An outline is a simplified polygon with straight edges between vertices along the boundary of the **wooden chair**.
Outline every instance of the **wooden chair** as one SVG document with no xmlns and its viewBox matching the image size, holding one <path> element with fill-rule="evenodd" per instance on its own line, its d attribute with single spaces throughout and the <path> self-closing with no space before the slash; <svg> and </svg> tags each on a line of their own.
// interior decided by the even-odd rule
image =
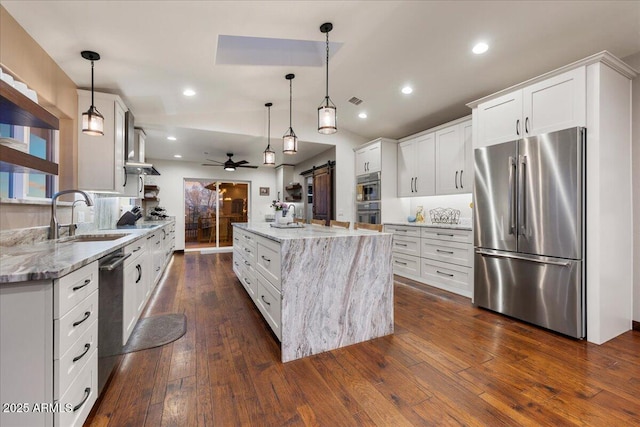
<svg viewBox="0 0 640 427">
<path fill-rule="evenodd" d="M 356 222 L 355 224 L 354 222 L 354 229 L 363 229 L 381 232 L 383 231 L 383 226 L 382 224 L 378 224 L 360 223 Z"/>
<path fill-rule="evenodd" d="M 314 225 L 324 226 L 326 225 L 326 221 L 321 219 L 311 219 L 311 224 Z"/>
<path fill-rule="evenodd" d="M 350 222 L 348 221 L 342 221 L 330 220 L 330 227 L 337 227 L 342 228 L 349 229 L 350 225 Z"/>
<path fill-rule="evenodd" d="M 305 224 L 306 222 L 307 221 L 303 218 L 294 218 L 294 223 L 301 223 Z"/>
</svg>

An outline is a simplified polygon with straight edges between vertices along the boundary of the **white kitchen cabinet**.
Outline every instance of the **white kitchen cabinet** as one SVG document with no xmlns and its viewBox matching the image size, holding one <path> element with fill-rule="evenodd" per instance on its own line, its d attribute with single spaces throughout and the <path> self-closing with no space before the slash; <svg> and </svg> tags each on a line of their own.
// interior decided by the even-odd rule
<svg viewBox="0 0 640 427">
<path fill-rule="evenodd" d="M 91 91 L 78 90 L 78 100 L 79 104 L 78 121 L 78 188 L 99 193 L 108 193 L 123 194 L 126 174 L 124 164 L 125 113 L 127 109 L 125 105 L 118 96 L 110 94 L 94 93 L 94 104 L 98 110 L 104 117 L 104 136 L 90 136 L 82 133 L 82 112 L 86 110 L 91 103 Z"/>
<path fill-rule="evenodd" d="M 435 177 L 436 170 L 435 159 L 435 134 L 429 133 L 401 142 L 398 146 L 398 197 L 419 196 L 427 196 L 435 194 L 435 186 L 436 182 Z"/>
<path fill-rule="evenodd" d="M 467 121 L 435 132 L 436 181 L 436 194 L 443 195 L 461 193 L 468 193 L 472 191 L 473 173 L 472 161 L 471 160 L 473 154 L 472 145 L 471 120 Z"/>
<path fill-rule="evenodd" d="M 378 141 L 355 151 L 355 160 L 356 176 L 381 171 L 381 142 Z"/>
<path fill-rule="evenodd" d="M 385 231 L 394 233 L 393 242 L 392 263 L 395 274 L 435 287 L 468 297 L 473 297 L 473 240 L 472 231 L 467 229 L 407 225 L 385 224 Z"/>
<path fill-rule="evenodd" d="M 125 345 L 135 326 L 141 312 L 146 302 L 146 276 L 143 269 L 143 263 L 145 252 L 145 242 L 138 240 L 125 247 L 125 255 L 130 255 L 124 262 L 123 304 L 123 345 Z"/>
<path fill-rule="evenodd" d="M 586 66 L 581 66 L 530 85 L 513 91 L 478 104 L 477 108 L 476 135 L 475 148 L 491 145 L 576 126 L 586 126 Z"/>
<path fill-rule="evenodd" d="M 144 174 L 125 174 L 124 177 L 125 180 L 123 190 L 123 196 L 134 198 L 143 199 L 144 197 Z"/>
<path fill-rule="evenodd" d="M 97 397 L 97 331 L 98 309 L 98 262 L 96 261 L 58 279 L 6 284 L 0 287 L 0 379 L 0 402 L 21 405 L 28 405 L 29 413 L 0 412 L 0 426 L 82 426 Z M 45 411 L 34 412 L 35 404 L 54 404 L 56 401 L 62 405 L 58 412 Z M 77 407 L 77 411 L 67 411 L 65 406 Z"/>
</svg>

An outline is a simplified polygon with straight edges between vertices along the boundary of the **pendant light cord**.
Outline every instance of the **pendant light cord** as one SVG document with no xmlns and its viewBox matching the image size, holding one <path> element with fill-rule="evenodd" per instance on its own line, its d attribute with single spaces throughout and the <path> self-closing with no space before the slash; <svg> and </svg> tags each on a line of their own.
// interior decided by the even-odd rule
<svg viewBox="0 0 640 427">
<path fill-rule="evenodd" d="M 288 80 L 290 81 L 290 129 L 292 129 L 292 79 Z"/>
<path fill-rule="evenodd" d="M 272 107 L 268 107 L 268 145 L 267 149 L 270 149 L 270 108 Z"/>
<path fill-rule="evenodd" d="M 329 32 L 326 32 L 326 99 L 329 100 L 328 89 L 329 83 L 328 85 L 329 73 L 328 69 L 329 59 Z M 327 103 L 328 105 L 328 100 Z"/>
<path fill-rule="evenodd" d="M 91 60 L 91 104 L 92 110 L 94 106 L 94 62 L 95 61 Z"/>
</svg>

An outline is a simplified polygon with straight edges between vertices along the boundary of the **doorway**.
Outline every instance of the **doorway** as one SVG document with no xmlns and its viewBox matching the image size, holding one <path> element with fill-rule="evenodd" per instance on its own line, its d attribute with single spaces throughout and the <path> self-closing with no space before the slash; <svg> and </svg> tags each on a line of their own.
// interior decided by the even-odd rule
<svg viewBox="0 0 640 427">
<path fill-rule="evenodd" d="M 185 225 L 185 250 L 197 250 L 202 249 L 231 247 L 233 243 L 233 223 L 240 222 L 247 222 L 248 218 L 249 194 L 249 183 L 184 178 Z"/>
</svg>

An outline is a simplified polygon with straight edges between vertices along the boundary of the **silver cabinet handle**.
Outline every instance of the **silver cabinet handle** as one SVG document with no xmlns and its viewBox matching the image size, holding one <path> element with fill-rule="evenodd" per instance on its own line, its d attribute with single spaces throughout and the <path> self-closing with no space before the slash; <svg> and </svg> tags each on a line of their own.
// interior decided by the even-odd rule
<svg viewBox="0 0 640 427">
<path fill-rule="evenodd" d="M 477 250 L 476 253 L 483 256 L 487 256 L 497 258 L 506 258 L 538 263 L 566 267 L 570 266 L 570 262 L 555 261 L 551 261 L 539 259 L 530 258 L 509 254 L 497 254 L 481 250 Z"/>
<path fill-rule="evenodd" d="M 452 255 L 455 253 L 452 251 L 447 251 L 439 249 L 437 249 L 435 250 L 439 253 L 444 253 Z"/>
</svg>

